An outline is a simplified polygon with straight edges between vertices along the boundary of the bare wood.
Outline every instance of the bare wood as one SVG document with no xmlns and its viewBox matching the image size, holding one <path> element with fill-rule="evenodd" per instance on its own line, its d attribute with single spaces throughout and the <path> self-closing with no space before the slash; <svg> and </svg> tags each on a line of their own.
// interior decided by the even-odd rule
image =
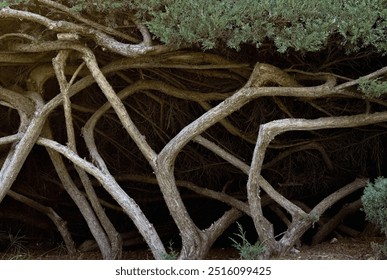
<svg viewBox="0 0 387 280">
<path fill-rule="evenodd" d="M 75 256 L 77 251 L 76 250 L 75 244 L 72 238 L 70 233 L 67 228 L 67 223 L 50 207 L 45 206 L 25 196 L 11 190 L 9 190 L 7 194 L 14 199 L 46 215 L 54 223 L 61 235 L 66 246 L 66 248 L 70 256 Z"/>
<path fill-rule="evenodd" d="M 323 241 L 326 236 L 330 234 L 347 216 L 357 211 L 361 208 L 362 204 L 361 199 L 359 199 L 349 204 L 344 206 L 339 212 L 320 228 L 318 232 L 314 235 L 312 241 L 312 245 L 318 244 Z"/>
<path fill-rule="evenodd" d="M 102 207 L 86 172 L 77 166 L 75 167 L 80 177 L 92 206 L 96 214 L 110 241 L 110 246 L 105 242 L 99 242 L 97 239 L 97 243 L 100 247 L 104 259 L 117 259 L 121 258 L 122 252 L 122 241 L 120 236 L 110 221 Z M 73 82 L 83 65 L 83 64 L 80 65 L 71 78 L 70 82 L 67 82 L 64 69 L 70 51 L 60 51 L 55 59 L 53 59 L 53 64 L 60 87 L 60 90 L 63 97 L 63 104 L 65 115 L 66 129 L 68 138 L 67 145 L 71 150 L 77 153 L 76 143 L 71 108 L 71 101 L 68 92 Z M 101 233 L 100 235 L 103 235 L 103 241 L 105 241 L 105 234 Z"/>
<path fill-rule="evenodd" d="M 118 184 L 112 175 L 104 172 L 86 160 L 81 158 L 67 147 L 60 144 L 55 141 L 40 137 L 37 142 L 37 144 L 42 145 L 55 151 L 61 154 L 86 171 L 95 177 L 112 197 L 113 197 L 122 208 L 125 213 L 131 218 L 152 251 L 156 259 L 160 259 L 165 253 L 165 249 L 153 225 L 150 223 L 134 200 L 126 194 Z"/>
</svg>

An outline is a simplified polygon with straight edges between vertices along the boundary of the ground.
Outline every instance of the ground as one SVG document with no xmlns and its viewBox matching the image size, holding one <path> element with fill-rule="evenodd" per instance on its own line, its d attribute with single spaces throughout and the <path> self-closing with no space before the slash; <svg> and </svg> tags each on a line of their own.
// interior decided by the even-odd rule
<svg viewBox="0 0 387 280">
<path fill-rule="evenodd" d="M 326 242 L 313 246 L 303 246 L 280 259 L 289 260 L 368 260 L 377 258 L 371 245 L 371 243 L 383 244 L 384 238 L 343 238 Z M 0 253 L 0 259 L 18 259 L 65 260 L 72 259 L 65 252 L 64 248 L 59 247 L 49 250 L 45 249 L 43 250 L 38 246 L 34 248 L 25 248 L 16 252 Z M 215 248 L 211 250 L 206 259 L 217 259 L 221 260 L 240 259 L 238 251 L 231 247 L 229 248 Z M 145 249 L 138 249 L 123 252 L 123 259 L 142 260 L 153 259 L 151 252 Z M 86 260 L 100 259 L 101 257 L 98 252 L 81 252 L 75 259 L 88 259 Z"/>
</svg>

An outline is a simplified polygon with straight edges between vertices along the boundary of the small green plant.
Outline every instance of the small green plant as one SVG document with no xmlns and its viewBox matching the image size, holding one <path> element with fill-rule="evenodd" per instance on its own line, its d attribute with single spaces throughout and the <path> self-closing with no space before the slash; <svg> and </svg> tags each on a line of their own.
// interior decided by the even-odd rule
<svg viewBox="0 0 387 280">
<path fill-rule="evenodd" d="M 370 97 L 375 97 L 377 98 L 387 93 L 387 82 L 380 79 L 373 79 L 373 80 L 361 78 L 360 80 L 359 78 L 359 89 L 366 95 Z"/>
<path fill-rule="evenodd" d="M 362 197 L 363 209 L 366 215 L 366 219 L 380 227 L 387 237 L 387 179 L 383 177 L 379 177 L 375 179 L 374 183 L 369 182 L 364 190 L 364 193 Z M 380 245 L 380 251 L 387 259 L 387 240 L 385 240 L 384 245 Z"/>
<path fill-rule="evenodd" d="M 233 243 L 233 247 L 235 247 L 239 252 L 240 257 L 243 259 L 248 260 L 252 260 L 261 259 L 262 256 L 265 251 L 265 246 L 264 248 L 263 243 L 258 240 L 255 244 L 251 244 L 247 239 L 246 237 L 246 233 L 243 229 L 242 225 L 238 223 L 237 224 L 239 233 L 235 233 L 236 236 L 240 238 L 242 242 L 241 243 L 230 237 L 230 238 Z"/>
<path fill-rule="evenodd" d="M 162 259 L 167 260 L 175 260 L 177 259 L 179 254 L 178 254 L 173 247 L 173 241 L 170 241 L 168 246 L 168 250 L 167 252 L 163 254 Z"/>
</svg>

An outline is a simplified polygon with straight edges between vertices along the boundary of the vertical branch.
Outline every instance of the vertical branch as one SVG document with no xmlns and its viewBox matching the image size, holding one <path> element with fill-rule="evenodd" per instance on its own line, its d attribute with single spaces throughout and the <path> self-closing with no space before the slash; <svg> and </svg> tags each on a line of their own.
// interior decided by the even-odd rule
<svg viewBox="0 0 387 280">
<path fill-rule="evenodd" d="M 47 151 L 56 171 L 57 174 L 64 188 L 76 205 L 84 218 L 89 228 L 91 233 L 95 239 L 101 251 L 103 258 L 111 258 L 110 254 L 111 248 L 108 240 L 104 231 L 93 210 L 85 197 L 75 184 L 67 170 L 67 169 L 60 154 L 53 150 L 47 148 Z M 50 139 L 52 138 L 52 134 L 50 128 L 46 126 L 43 131 L 42 135 Z"/>
<path fill-rule="evenodd" d="M 43 101 L 42 103 L 41 97 L 36 94 L 31 96 L 35 102 L 35 110 L 32 118 L 26 119 L 24 125 L 23 122 L 19 128 L 26 131 L 19 131 L 22 135 L 20 140 L 17 142 L 15 142 L 4 163 L 1 169 L 0 174 L 0 202 L 2 201 L 14 182 L 24 163 L 27 157 L 39 136 L 43 126 L 47 118 L 48 114 L 44 110 Z"/>
<path fill-rule="evenodd" d="M 174 174 L 174 163 L 177 156 L 186 144 L 195 137 L 199 135 L 217 122 L 238 109 L 248 102 L 249 97 L 244 88 L 242 89 L 200 117 L 180 131 L 162 150 L 157 157 L 157 164 L 155 169 L 155 173 L 158 180 L 160 188 L 163 194 L 167 205 L 181 233 L 183 246 L 188 251 L 182 253 L 190 255 L 189 248 L 196 248 L 204 245 L 202 234 L 191 219 L 183 203 L 176 185 Z"/>
<path fill-rule="evenodd" d="M 262 222 L 259 227 L 255 227 L 258 233 L 261 240 L 265 240 L 265 244 L 268 244 L 271 248 L 275 248 L 277 246 L 274 238 L 274 234 L 272 226 L 263 215 L 262 210 L 262 205 L 260 196 L 258 196 L 258 202 L 256 202 L 260 210 L 257 214 L 256 208 L 251 207 L 249 212 L 251 217 Z M 206 139 L 201 136 L 196 136 L 194 141 L 200 144 L 213 152 L 234 166 L 238 168 L 248 176 L 251 170 L 250 166 L 229 153 L 221 148 L 210 141 Z M 256 180 L 261 184 L 264 184 L 268 190 L 270 186 L 266 180 L 261 176 L 257 176 Z M 267 231 L 262 230 L 262 225 L 266 226 Z M 254 209 L 254 213 L 250 212 Z M 250 181 L 251 176 L 249 176 Z M 251 181 L 250 186 L 251 188 Z"/>
<path fill-rule="evenodd" d="M 64 51 L 59 51 L 58 55 L 52 60 L 53 67 L 56 74 L 56 77 L 58 81 L 63 102 L 63 104 L 65 119 L 66 129 L 68 141 L 67 142 L 68 147 L 74 151 L 76 151 L 75 135 L 74 132 L 72 115 L 71 108 L 71 103 L 70 99 L 68 95 L 69 88 L 71 85 L 67 82 L 66 77 L 64 71 L 65 66 L 66 68 L 66 61 L 70 53 L 70 50 L 62 50 Z"/>
<path fill-rule="evenodd" d="M 88 120 L 84 126 L 82 130 L 83 137 L 92 159 L 95 164 L 102 170 L 108 172 L 108 169 L 104 161 L 99 153 L 95 143 L 94 132 L 95 127 L 100 118 L 109 110 L 112 106 L 110 102 L 106 102 L 105 104 L 98 108 Z M 148 88 L 147 83 L 140 81 L 127 87 L 117 94 L 117 95 L 121 100 L 139 90 Z"/>
<path fill-rule="evenodd" d="M 114 226 L 109 219 L 101 205 L 87 174 L 85 171 L 77 166 L 75 166 L 94 210 L 109 238 L 111 242 L 111 248 L 107 248 L 105 243 L 97 242 L 101 247 L 102 254 L 107 258 L 111 259 L 120 258 L 122 249 L 122 242 L 120 234 L 115 230 Z M 60 51 L 55 59 L 53 59 L 53 64 L 54 68 L 63 98 L 63 103 L 65 116 L 66 128 L 68 139 L 67 144 L 70 149 L 76 153 L 77 153 L 76 142 L 73 124 L 70 99 L 69 94 L 69 90 L 78 73 L 84 64 L 81 64 L 73 75 L 71 81 L 67 82 L 64 70 L 66 64 L 66 60 L 70 52 L 69 50 L 65 51 Z M 102 232 L 100 235 L 104 235 Z"/>
<path fill-rule="evenodd" d="M 75 48 L 82 53 L 83 59 L 95 80 L 103 92 L 116 113 L 121 122 L 128 133 L 137 145 L 144 156 L 153 168 L 155 165 L 156 154 L 146 141 L 144 137 L 137 128 L 129 116 L 124 105 L 99 68 L 94 55 L 89 49 L 82 47 Z M 156 259 L 162 258 L 163 254 L 165 253 L 165 249 L 153 225 L 148 220 L 135 201 L 124 192 L 107 170 L 104 170 L 101 183 L 123 209 L 126 214 L 131 218 L 152 251 Z"/>
<path fill-rule="evenodd" d="M 85 62 L 92 75 L 111 105 L 115 111 L 122 124 L 127 132 L 131 137 L 149 163 L 154 169 L 155 166 L 156 154 L 147 142 L 145 138 L 138 129 L 133 122 L 130 117 L 124 105 L 111 86 L 102 72 L 99 68 L 94 55 L 89 49 L 85 48 L 79 48 L 83 56 Z"/>
</svg>

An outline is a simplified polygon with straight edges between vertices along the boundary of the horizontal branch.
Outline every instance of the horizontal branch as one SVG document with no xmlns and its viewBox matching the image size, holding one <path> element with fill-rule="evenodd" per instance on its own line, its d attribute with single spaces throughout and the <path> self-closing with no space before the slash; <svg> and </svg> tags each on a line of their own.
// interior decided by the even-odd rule
<svg viewBox="0 0 387 280">
<path fill-rule="evenodd" d="M 334 88 L 335 91 L 339 92 L 344 89 L 358 84 L 361 79 L 371 79 L 387 74 L 387 66 L 384 67 L 367 75 L 366 75 L 359 78 L 355 80 L 344 83 L 339 85 Z"/>
<path fill-rule="evenodd" d="M 0 145 L 10 144 L 15 142 L 16 141 L 21 139 L 22 135 L 21 133 L 17 133 L 17 134 L 10 135 L 8 136 L 0 137 Z"/>
<path fill-rule="evenodd" d="M 338 201 L 343 198 L 357 190 L 365 187 L 368 181 L 368 179 L 364 178 L 358 179 L 360 178 L 356 179 L 352 182 L 341 188 L 335 192 L 323 199 L 319 204 L 314 207 L 310 213 L 312 215 L 320 216 L 330 207 Z"/>
<path fill-rule="evenodd" d="M 89 20 L 88 19 L 83 17 L 78 13 L 75 12 L 66 6 L 54 1 L 46 0 L 38 0 L 38 2 L 46 5 L 50 7 L 66 13 L 68 15 L 79 21 L 105 33 L 110 34 L 114 36 L 119 37 L 126 40 L 138 43 L 139 41 L 138 39 L 127 34 L 121 32 L 117 30 L 110 27 L 105 26 L 93 21 Z"/>
<path fill-rule="evenodd" d="M 129 57 L 134 57 L 146 54 L 152 52 L 162 53 L 171 50 L 171 47 L 165 45 L 151 46 L 147 45 L 143 42 L 138 44 L 130 44 L 119 42 L 112 37 L 96 29 L 61 20 L 55 21 L 48 18 L 32 12 L 24 11 L 5 7 L 0 10 L 0 18 L 12 18 L 20 20 L 26 20 L 40 24 L 47 27 L 50 30 L 61 33 L 71 33 L 93 38 L 96 44 L 105 49 L 118 54 Z"/>
</svg>

